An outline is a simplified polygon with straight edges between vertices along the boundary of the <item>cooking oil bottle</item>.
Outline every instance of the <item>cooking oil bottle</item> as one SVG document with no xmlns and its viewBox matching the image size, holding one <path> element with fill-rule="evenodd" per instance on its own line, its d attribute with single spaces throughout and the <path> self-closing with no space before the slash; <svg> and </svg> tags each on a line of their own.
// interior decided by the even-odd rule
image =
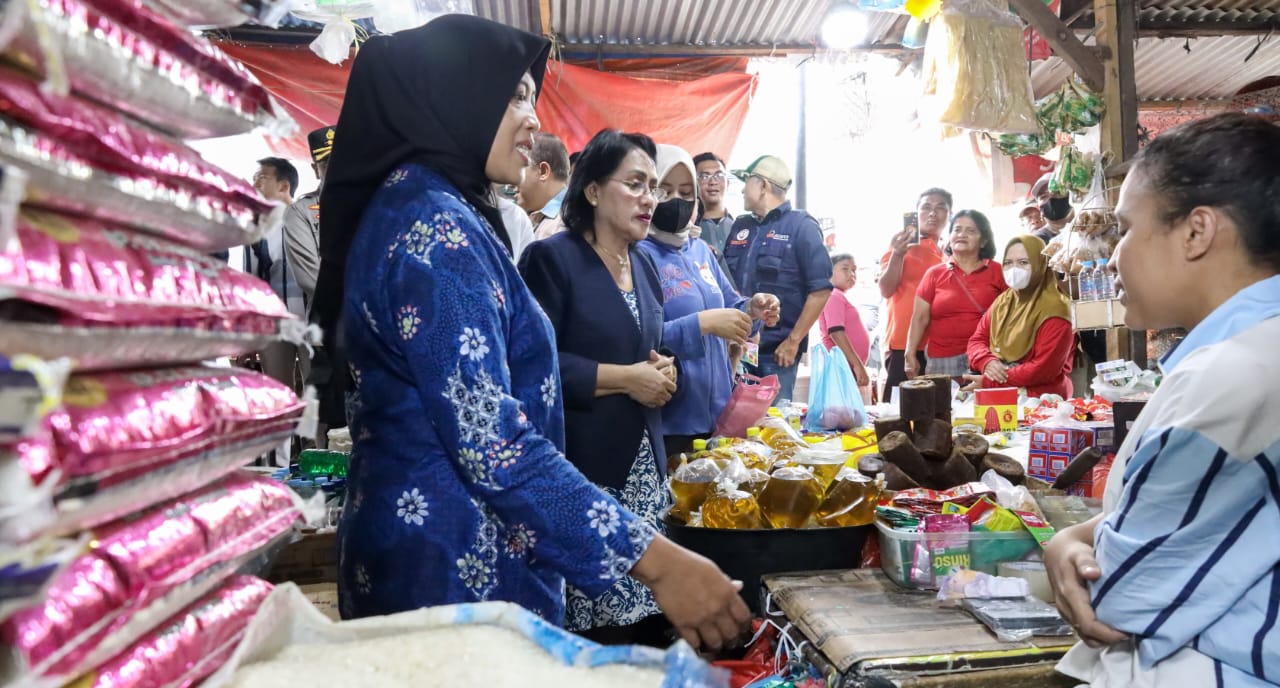
<svg viewBox="0 0 1280 688">
<path fill-rule="evenodd" d="M 770 525 L 774 528 L 803 528 L 821 503 L 824 495 L 821 483 L 809 470 L 794 465 L 775 469 L 758 500 L 763 514 Z"/>
<path fill-rule="evenodd" d="M 692 461 L 685 461 L 672 474 L 670 480 L 670 489 L 674 502 L 670 515 L 681 523 L 689 523 L 691 516 L 702 507 L 721 471 L 714 461 L 706 458 Z"/>
<path fill-rule="evenodd" d="M 740 489 L 731 481 L 718 481 L 715 491 L 702 506 L 702 526 L 710 528 L 743 530 L 764 528 L 765 524 L 756 497 L 750 493 Z"/>
<path fill-rule="evenodd" d="M 828 490 L 825 498 L 815 513 L 817 525 L 828 527 L 844 527 L 869 525 L 874 521 L 876 508 L 883 485 L 883 477 L 874 480 L 851 468 L 846 467 L 840 471 Z"/>
</svg>

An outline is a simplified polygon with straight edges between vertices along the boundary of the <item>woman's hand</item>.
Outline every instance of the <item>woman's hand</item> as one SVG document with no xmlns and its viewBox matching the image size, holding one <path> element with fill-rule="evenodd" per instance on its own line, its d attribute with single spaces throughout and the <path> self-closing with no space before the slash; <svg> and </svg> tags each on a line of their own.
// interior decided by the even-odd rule
<svg viewBox="0 0 1280 688">
<path fill-rule="evenodd" d="M 674 384 L 678 385 L 678 370 L 673 356 L 663 356 L 651 350 L 650 355 L 650 363 L 656 367 Z"/>
<path fill-rule="evenodd" d="M 658 408 L 669 402 L 677 388 L 674 378 L 674 364 L 670 358 L 665 358 L 672 370 L 668 371 L 662 364 L 663 357 L 651 351 L 650 360 L 628 366 L 628 396 L 645 407 Z"/>
<path fill-rule="evenodd" d="M 1092 536 L 1095 520 L 1062 530 L 1049 543 L 1045 552 L 1046 569 L 1055 595 L 1055 604 L 1064 617 L 1070 622 L 1082 640 L 1091 647 L 1100 647 L 1121 642 L 1128 638 L 1125 634 L 1110 627 L 1098 620 L 1092 605 L 1087 583 L 1100 579 L 1101 571 L 1094 557 Z"/>
<path fill-rule="evenodd" d="M 776 326 L 780 318 L 780 301 L 776 295 L 764 293 L 756 293 L 748 304 L 747 312 L 751 320 L 762 320 L 767 327 Z"/>
<path fill-rule="evenodd" d="M 656 603 L 684 639 L 695 648 L 716 650 L 727 646 L 745 632 L 751 617 L 748 609 L 740 596 L 743 582 L 731 580 L 710 560 L 676 545 L 662 536 L 657 536 L 630 573 L 653 591 Z"/>
<path fill-rule="evenodd" d="M 967 393 L 971 393 L 983 388 L 983 376 L 979 375 L 965 375 L 961 378 L 967 383 L 961 387 L 961 391 Z"/>
<path fill-rule="evenodd" d="M 698 316 L 699 325 L 703 334 L 716 336 L 731 342 L 744 342 L 750 336 L 752 319 L 745 313 L 736 309 L 721 308 L 702 311 Z"/>
<path fill-rule="evenodd" d="M 994 360 L 987 364 L 984 370 L 984 376 L 998 383 L 1003 384 L 1008 381 L 1008 368 L 1002 361 Z"/>
<path fill-rule="evenodd" d="M 868 387 L 870 384 L 870 378 L 865 366 L 855 366 L 853 372 L 857 386 L 860 387 Z"/>
<path fill-rule="evenodd" d="M 920 371 L 919 360 L 915 351 L 905 351 L 904 367 L 905 373 L 908 379 L 913 379 L 919 376 Z"/>
</svg>

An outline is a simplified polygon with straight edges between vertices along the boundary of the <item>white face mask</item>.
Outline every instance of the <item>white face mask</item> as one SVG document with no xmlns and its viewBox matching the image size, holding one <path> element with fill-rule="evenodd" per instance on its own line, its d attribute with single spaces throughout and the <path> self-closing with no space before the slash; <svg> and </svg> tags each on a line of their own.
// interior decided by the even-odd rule
<svg viewBox="0 0 1280 688">
<path fill-rule="evenodd" d="M 1004 268 L 1003 273 L 1006 284 L 1011 288 L 1017 290 L 1025 289 L 1029 285 L 1031 276 L 1030 271 L 1024 268 L 1017 267 Z"/>
</svg>

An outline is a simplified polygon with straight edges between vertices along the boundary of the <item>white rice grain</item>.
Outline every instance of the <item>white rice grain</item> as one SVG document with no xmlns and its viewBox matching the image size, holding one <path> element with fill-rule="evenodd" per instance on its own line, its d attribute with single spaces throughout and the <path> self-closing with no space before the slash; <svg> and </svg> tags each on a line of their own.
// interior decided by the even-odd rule
<svg viewBox="0 0 1280 688">
<path fill-rule="evenodd" d="M 348 643 L 290 646 L 271 660 L 239 667 L 233 678 L 231 688 L 291 688 L 322 685 L 367 688 L 454 688 L 458 686 L 484 686 L 488 688 L 521 688 L 545 686 L 559 688 L 660 688 L 664 677 L 661 670 L 620 665 L 591 668 L 566 667 L 533 642 L 513 630 L 494 626 L 465 625 Z"/>
</svg>

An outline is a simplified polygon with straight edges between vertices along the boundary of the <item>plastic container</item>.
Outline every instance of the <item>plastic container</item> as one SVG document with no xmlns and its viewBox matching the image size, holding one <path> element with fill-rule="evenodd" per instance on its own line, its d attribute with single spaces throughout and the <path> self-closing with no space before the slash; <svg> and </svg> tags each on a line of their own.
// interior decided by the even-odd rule
<svg viewBox="0 0 1280 688">
<path fill-rule="evenodd" d="M 1079 301 L 1084 302 L 1088 302 L 1097 300 L 1097 288 L 1093 266 L 1093 261 L 1084 261 L 1082 269 L 1079 275 Z"/>
<path fill-rule="evenodd" d="M 1095 281 L 1098 300 L 1110 300 L 1116 297 L 1113 279 L 1108 269 L 1109 259 L 1101 259 L 1095 269 L 1096 276 Z"/>
<path fill-rule="evenodd" d="M 753 614 L 760 615 L 760 578 L 766 574 L 859 568 L 864 541 L 872 531 L 870 526 L 771 530 L 730 530 L 686 526 L 668 518 L 666 522 L 667 534 L 673 542 L 711 559 L 728 576 L 744 583 L 742 595 Z"/>
<path fill-rule="evenodd" d="M 937 590 L 939 577 L 933 573 L 932 565 L 935 557 L 942 548 L 942 543 L 961 543 L 967 554 L 970 569 L 998 575 L 999 564 L 1011 561 L 1020 561 L 1039 548 L 1035 540 L 1026 530 L 1003 532 L 937 533 L 915 533 L 896 530 L 877 520 L 875 526 L 879 532 L 882 569 L 888 577 L 901 587 L 912 589 Z M 913 576 L 913 566 L 918 550 L 922 551 L 930 565 L 923 575 Z"/>
</svg>

